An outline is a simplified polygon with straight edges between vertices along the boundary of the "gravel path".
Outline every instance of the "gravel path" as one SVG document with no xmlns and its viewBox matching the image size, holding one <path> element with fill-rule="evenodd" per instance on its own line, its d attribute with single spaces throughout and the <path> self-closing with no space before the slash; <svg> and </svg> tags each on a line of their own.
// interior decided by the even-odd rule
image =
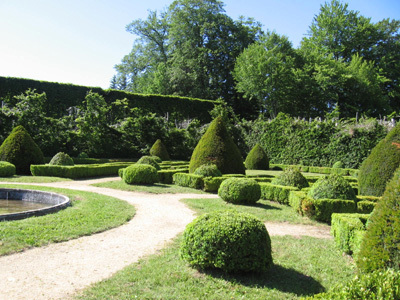
<svg viewBox="0 0 400 300">
<path fill-rule="evenodd" d="M 136 207 L 136 213 L 133 219 L 125 225 L 100 233 L 57 244 L 52 244 L 44 247 L 31 249 L 21 253 L 0 257 L 0 300 L 35 299 L 65 299 L 91 284 L 109 277 L 114 273 L 130 264 L 136 262 L 141 258 L 163 248 L 168 242 L 184 229 L 187 224 L 194 218 L 194 213 L 178 200 L 186 198 L 217 198 L 217 195 L 201 194 L 151 194 L 121 191 L 105 188 L 89 186 L 93 183 L 120 179 L 116 177 L 97 180 L 70 181 L 42 184 L 28 184 L 88 191 L 111 196 L 127 201 Z M 329 227 L 325 228 L 303 225 L 295 225 L 283 223 L 265 223 L 271 236 L 279 234 L 283 235 L 287 234 L 296 236 L 307 235 L 325 238 L 329 237 Z"/>
</svg>

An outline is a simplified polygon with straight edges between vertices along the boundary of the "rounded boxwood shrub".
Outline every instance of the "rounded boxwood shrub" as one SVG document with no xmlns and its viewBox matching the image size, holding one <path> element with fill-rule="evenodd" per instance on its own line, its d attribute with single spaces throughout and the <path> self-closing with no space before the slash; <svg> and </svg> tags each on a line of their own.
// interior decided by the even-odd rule
<svg viewBox="0 0 400 300">
<path fill-rule="evenodd" d="M 194 173 L 196 175 L 200 175 L 206 177 L 218 177 L 222 176 L 222 175 L 221 171 L 217 168 L 217 166 L 213 164 L 208 164 L 210 165 L 203 165 L 197 168 Z"/>
<path fill-rule="evenodd" d="M 60 152 L 53 156 L 53 157 L 49 163 L 51 165 L 74 165 L 74 162 L 72 158 L 67 154 L 63 152 Z"/>
<path fill-rule="evenodd" d="M 11 163 L 16 166 L 16 174 L 26 175 L 30 175 L 30 164 L 44 164 L 44 158 L 43 153 L 23 126 L 20 125 L 14 128 L 10 134 L 4 141 L 0 147 L 0 161 L 6 161 Z"/>
<path fill-rule="evenodd" d="M 157 158 L 156 158 L 152 156 L 142 156 L 137 162 L 137 164 L 145 164 L 153 166 L 156 170 L 160 170 L 161 168 L 157 161 Z"/>
<path fill-rule="evenodd" d="M 314 199 L 333 199 L 352 200 L 356 200 L 356 196 L 353 189 L 349 183 L 343 176 L 336 174 L 330 174 L 332 175 L 322 177 L 315 182 L 308 192 L 308 196 Z"/>
<path fill-rule="evenodd" d="M 279 175 L 272 180 L 271 183 L 275 185 L 289 186 L 293 186 L 302 189 L 306 187 L 309 187 L 308 181 L 306 179 L 302 174 L 298 168 L 292 167 L 288 167 Z"/>
<path fill-rule="evenodd" d="M 215 164 L 221 172 L 223 174 L 245 174 L 245 169 L 242 157 L 240 151 L 234 142 L 227 129 L 223 121 L 222 117 L 218 117 L 213 120 L 195 148 L 192 155 L 189 165 L 189 172 L 192 173 L 200 166 L 206 164 Z"/>
<path fill-rule="evenodd" d="M 134 164 L 124 169 L 123 176 L 124 181 L 128 184 L 153 184 L 158 181 L 158 174 L 156 168 L 148 164 Z"/>
<path fill-rule="evenodd" d="M 379 269 L 388 268 L 394 268 L 400 270 L 400 182 L 400 168 L 398 168 L 392 180 L 388 183 L 385 191 L 381 199 L 377 203 L 368 221 L 366 231 L 362 241 L 359 253 L 356 260 L 358 268 L 367 272 Z"/>
<path fill-rule="evenodd" d="M 269 168 L 269 159 L 263 148 L 257 143 L 248 154 L 245 160 L 245 165 L 246 169 L 253 170 L 268 170 Z"/>
<path fill-rule="evenodd" d="M 84 152 L 82 152 L 78 154 L 78 158 L 89 158 L 88 154 Z"/>
<path fill-rule="evenodd" d="M 259 184 L 255 180 L 246 178 L 238 178 L 232 177 L 234 178 L 229 178 L 223 181 L 220 186 L 218 191 L 218 195 L 225 201 L 231 203 L 254 204 L 260 199 L 261 195 L 261 189 Z"/>
<path fill-rule="evenodd" d="M 15 165 L 12 164 L 8 162 L 4 161 L 0 161 L 0 177 L 10 177 L 15 175 L 16 173 L 16 169 Z"/>
<path fill-rule="evenodd" d="M 400 122 L 396 127 L 391 130 L 384 139 L 379 142 L 372 150 L 370 154 L 363 162 L 360 168 L 358 178 L 360 195 L 382 196 L 388 181 L 392 178 L 395 171 L 400 166 Z"/>
<path fill-rule="evenodd" d="M 153 156 L 158 156 L 161 160 L 165 161 L 166 160 L 170 160 L 170 157 L 167 150 L 165 146 L 159 138 L 153 145 L 150 150 L 150 155 Z"/>
<path fill-rule="evenodd" d="M 228 272 L 248 271 L 261 272 L 266 271 L 273 263 L 271 252 L 271 241 L 267 230 L 264 224 L 257 218 L 249 214 L 242 213 L 232 210 L 218 211 L 203 215 L 197 218 L 187 226 L 183 234 L 183 238 L 180 248 L 180 256 L 191 265 L 201 269 L 216 268 Z"/>
</svg>

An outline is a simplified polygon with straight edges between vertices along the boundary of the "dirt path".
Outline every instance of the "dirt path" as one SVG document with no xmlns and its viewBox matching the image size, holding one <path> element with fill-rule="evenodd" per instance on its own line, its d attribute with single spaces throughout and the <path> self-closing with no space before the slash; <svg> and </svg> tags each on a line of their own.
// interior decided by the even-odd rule
<svg viewBox="0 0 400 300">
<path fill-rule="evenodd" d="M 154 253 L 183 230 L 188 223 L 194 218 L 194 213 L 179 200 L 185 198 L 216 198 L 216 195 L 198 194 L 151 194 L 121 191 L 105 188 L 89 186 L 93 183 L 120 179 L 116 177 L 97 180 L 70 181 L 42 184 L 28 184 L 88 191 L 111 196 L 127 201 L 136 207 L 137 212 L 133 219 L 124 225 L 99 234 L 83 237 L 70 241 L 32 249 L 21 253 L 0 257 L 0 299 L 8 300 L 25 299 L 66 299 L 77 291 L 93 283 L 109 277 L 114 273 L 128 265 L 138 261 L 143 256 Z M 329 234 L 329 230 L 305 225 L 294 225 L 283 223 L 265 223 L 271 236 L 279 234 L 300 235 L 309 235 L 326 238 Z"/>
</svg>

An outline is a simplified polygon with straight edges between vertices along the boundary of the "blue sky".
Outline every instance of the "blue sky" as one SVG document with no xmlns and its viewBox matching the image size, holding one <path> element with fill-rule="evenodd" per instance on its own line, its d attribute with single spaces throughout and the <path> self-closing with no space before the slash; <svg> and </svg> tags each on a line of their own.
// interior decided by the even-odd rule
<svg viewBox="0 0 400 300">
<path fill-rule="evenodd" d="M 161 11 L 174 0 L 0 0 L 0 76 L 18 77 L 108 88 L 111 77 L 115 74 L 114 65 L 119 63 L 124 56 L 130 52 L 135 36 L 125 31 L 125 26 L 135 19 L 146 19 L 149 10 Z M 327 1 L 324 0 L 224 0 L 226 14 L 237 20 L 239 16 L 252 17 L 263 24 L 263 30 L 274 30 L 278 33 L 288 36 L 296 48 L 311 24 L 315 15 L 319 13 L 319 7 Z M 400 0 L 348 0 L 349 8 L 357 11 L 376 22 L 385 18 L 400 19 Z"/>
</svg>

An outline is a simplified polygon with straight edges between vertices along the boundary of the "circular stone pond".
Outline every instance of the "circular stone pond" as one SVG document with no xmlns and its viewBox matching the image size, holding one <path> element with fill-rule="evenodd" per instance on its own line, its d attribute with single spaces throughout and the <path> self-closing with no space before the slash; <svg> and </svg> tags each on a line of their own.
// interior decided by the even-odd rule
<svg viewBox="0 0 400 300">
<path fill-rule="evenodd" d="M 0 221 L 18 220 L 34 216 L 40 216 L 58 211 L 59 210 L 65 208 L 70 205 L 70 199 L 65 196 L 50 192 L 22 189 L 0 188 Z"/>
</svg>

